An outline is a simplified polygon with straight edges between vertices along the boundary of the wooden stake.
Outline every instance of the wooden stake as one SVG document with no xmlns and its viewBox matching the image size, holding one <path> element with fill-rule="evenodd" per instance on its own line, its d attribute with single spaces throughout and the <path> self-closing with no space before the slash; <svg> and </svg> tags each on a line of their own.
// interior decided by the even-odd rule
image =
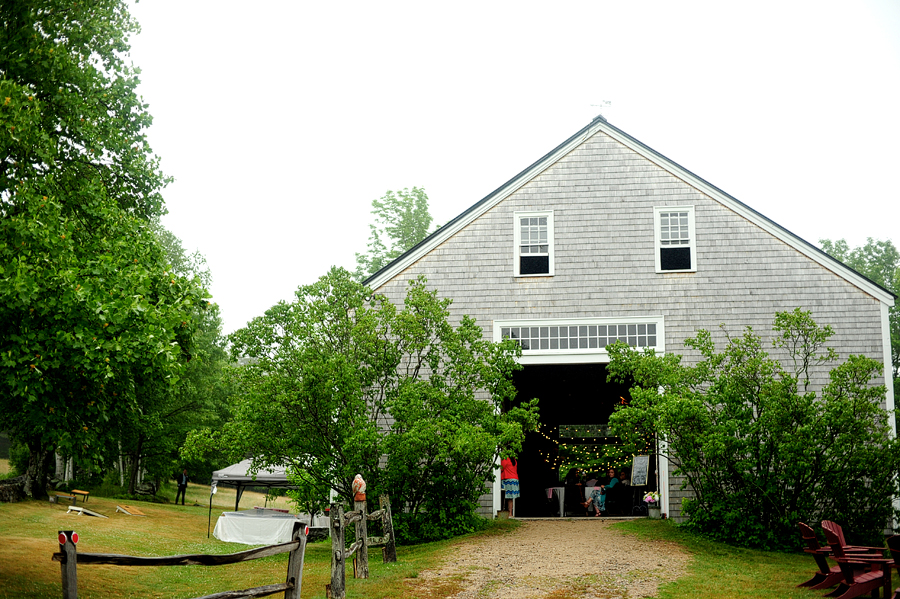
<svg viewBox="0 0 900 599">
<path fill-rule="evenodd" d="M 387 541 L 382 551 L 383 555 L 383 563 L 390 563 L 397 562 L 397 557 L 389 496 L 386 494 L 380 496 L 379 501 L 380 508 L 384 511 L 383 522 L 383 528 L 384 536 Z"/>
<path fill-rule="evenodd" d="M 77 599 L 77 558 L 75 545 L 72 539 L 74 531 L 58 531 L 60 535 L 65 535 L 65 543 L 60 545 L 60 552 L 64 554 L 61 563 L 61 571 L 63 595 L 63 599 Z"/>
<path fill-rule="evenodd" d="M 368 545 L 367 528 L 367 503 L 364 499 L 363 501 L 354 501 L 354 510 L 362 512 L 360 520 L 355 523 L 355 532 L 357 540 L 362 540 L 362 544 L 357 553 L 357 557 L 354 561 L 354 577 L 359 578 L 368 579 L 369 575 Z"/>
<path fill-rule="evenodd" d="M 330 525 L 332 541 L 331 576 L 331 597 L 334 599 L 345 599 L 345 552 L 344 529 L 344 517 L 342 505 L 339 503 L 332 503 L 330 507 Z"/>
</svg>

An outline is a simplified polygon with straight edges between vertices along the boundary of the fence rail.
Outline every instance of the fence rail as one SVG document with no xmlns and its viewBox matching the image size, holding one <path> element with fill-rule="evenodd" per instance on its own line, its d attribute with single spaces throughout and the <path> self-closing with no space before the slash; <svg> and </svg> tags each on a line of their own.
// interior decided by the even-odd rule
<svg viewBox="0 0 900 599">
<path fill-rule="evenodd" d="M 287 578 L 285 582 L 235 591 L 228 591 L 196 598 L 197 599 L 236 599 L 248 597 L 262 597 L 284 592 L 284 599 L 299 599 L 302 583 L 302 571 L 308 531 L 308 526 L 301 522 L 295 522 L 292 534 L 292 541 L 230 554 L 217 555 L 205 554 L 152 557 L 142 557 L 126 555 L 94 553 L 77 553 L 76 546 L 78 535 L 73 531 L 59 531 L 60 551 L 52 555 L 52 560 L 61 563 L 63 599 L 77 599 L 77 564 L 103 564 L 121 566 L 176 566 L 191 565 L 214 566 L 239 563 L 285 553 L 290 553 L 287 569 Z"/>
</svg>

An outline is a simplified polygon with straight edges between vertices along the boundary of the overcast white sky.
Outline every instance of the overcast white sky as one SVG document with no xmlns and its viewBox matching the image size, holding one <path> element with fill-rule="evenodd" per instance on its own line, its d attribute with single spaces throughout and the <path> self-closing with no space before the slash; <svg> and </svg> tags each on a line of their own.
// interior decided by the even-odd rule
<svg viewBox="0 0 900 599">
<path fill-rule="evenodd" d="M 191 249 L 205 254 L 213 274 L 213 298 L 221 307 L 226 332 L 231 332 L 338 264 L 352 269 L 368 241 L 371 201 L 390 189 L 419 186 L 428 192 L 435 221 L 443 224 L 472 205 L 602 113 L 613 124 L 808 241 L 843 238 L 858 246 L 868 237 L 900 241 L 900 3 L 895 0 L 706 2 L 367 2 L 143 0 L 132 10 L 144 30 L 132 40 L 132 59 L 143 71 L 140 91 L 155 117 L 149 140 L 175 182 L 164 192 L 169 212 L 162 222 Z"/>
</svg>

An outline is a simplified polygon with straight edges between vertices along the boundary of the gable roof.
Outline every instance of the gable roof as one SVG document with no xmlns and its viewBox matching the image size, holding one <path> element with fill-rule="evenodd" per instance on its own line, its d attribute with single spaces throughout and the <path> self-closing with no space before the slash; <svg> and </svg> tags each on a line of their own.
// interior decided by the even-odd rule
<svg viewBox="0 0 900 599">
<path fill-rule="evenodd" d="M 404 270 L 446 240 L 529 182 L 598 132 L 602 132 L 679 179 L 720 203 L 832 272 L 889 306 L 893 306 L 896 295 L 776 223 L 728 194 L 609 123 L 602 116 L 598 116 L 590 123 L 508 181 L 365 280 L 364 284 L 376 289 Z"/>
</svg>

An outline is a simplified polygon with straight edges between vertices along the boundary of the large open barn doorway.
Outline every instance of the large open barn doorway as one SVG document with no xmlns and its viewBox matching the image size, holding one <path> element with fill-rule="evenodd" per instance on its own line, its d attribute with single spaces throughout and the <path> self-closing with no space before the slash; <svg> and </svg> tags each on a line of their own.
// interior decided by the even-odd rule
<svg viewBox="0 0 900 599">
<path fill-rule="evenodd" d="M 617 471 L 625 465 L 622 460 L 607 461 L 603 456 L 605 446 L 615 443 L 616 439 L 610 436 L 607 429 L 609 418 L 617 404 L 628 399 L 628 385 L 607 382 L 607 366 L 603 364 L 573 364 L 569 365 L 528 365 L 513 375 L 514 382 L 518 392 L 516 402 L 539 397 L 541 425 L 539 431 L 528 434 L 519 457 L 518 473 L 520 482 L 521 496 L 516 505 L 516 515 L 522 517 L 535 517 L 559 515 L 558 502 L 548 498 L 546 489 L 564 485 L 561 481 L 572 467 L 580 467 L 603 474 L 608 466 L 615 465 Z M 651 476 L 650 487 L 644 487 L 639 490 L 656 489 L 655 476 Z M 650 472 L 655 474 L 655 456 L 650 465 Z"/>
</svg>

